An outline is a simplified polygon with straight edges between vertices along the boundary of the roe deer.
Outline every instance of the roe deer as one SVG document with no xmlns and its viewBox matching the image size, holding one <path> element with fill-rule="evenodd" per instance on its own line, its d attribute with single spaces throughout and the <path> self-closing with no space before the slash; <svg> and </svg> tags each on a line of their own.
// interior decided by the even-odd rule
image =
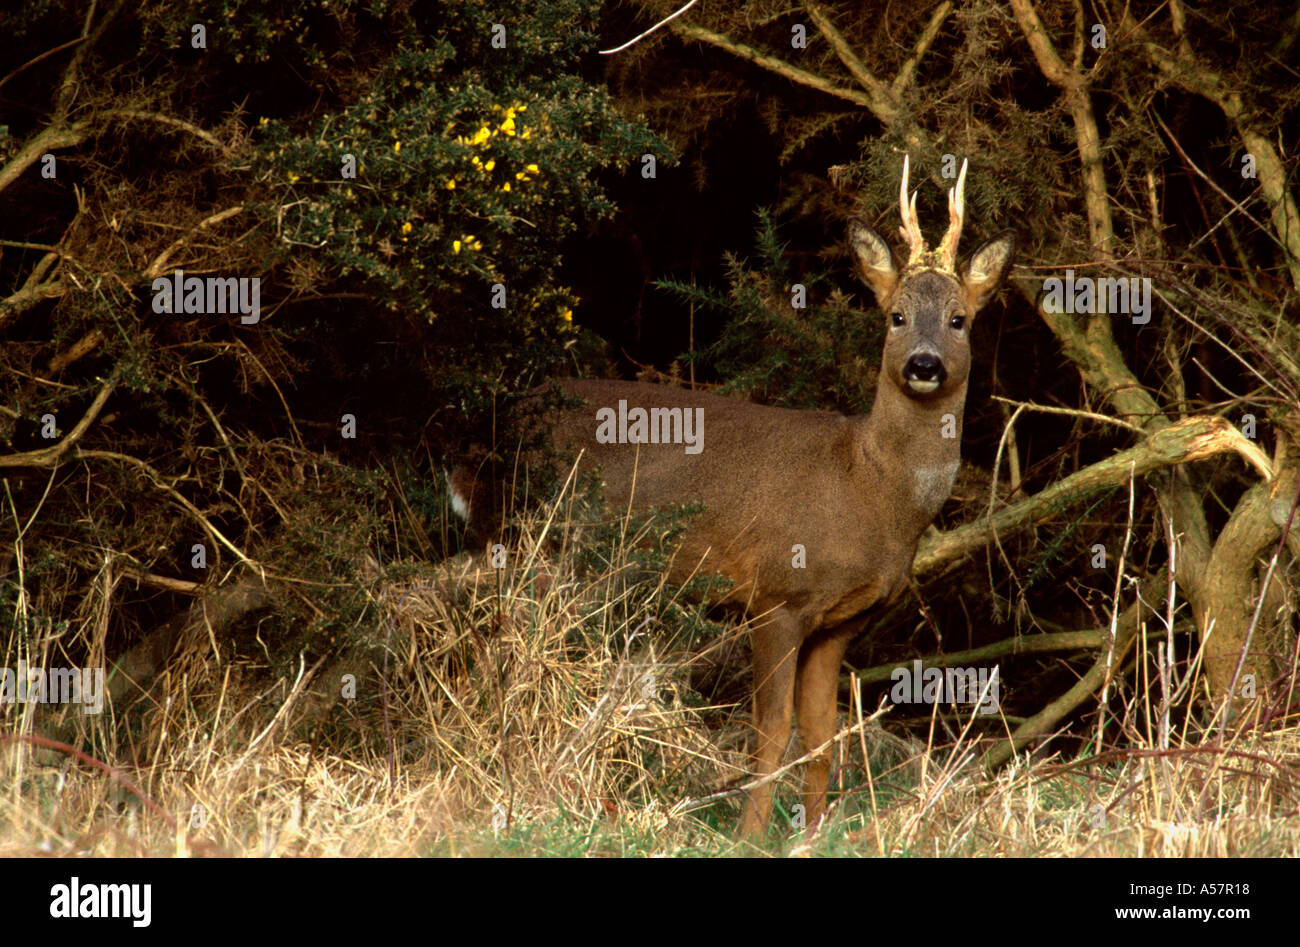
<svg viewBox="0 0 1300 947">
<path fill-rule="evenodd" d="M 599 380 L 558 382 L 563 392 L 588 404 L 557 413 L 551 430 L 556 448 L 583 449 L 582 467 L 600 470 L 609 504 L 638 511 L 700 501 L 705 509 L 688 523 L 669 576 L 680 582 L 696 571 L 721 573 L 735 584 L 716 600 L 743 606 L 752 617 L 754 770 L 763 777 L 777 770 L 788 745 L 794 712 L 805 751 L 820 747 L 835 733 L 839 671 L 848 642 L 864 627 L 867 610 L 892 600 L 905 588 L 919 538 L 948 498 L 959 464 L 960 432 L 969 371 L 971 319 L 992 294 L 1011 263 L 1015 241 L 1010 230 L 982 245 L 959 272 L 955 260 L 964 212 L 965 161 L 949 197 L 950 227 L 936 250 L 927 249 L 916 216 L 915 195 L 908 201 L 908 163 L 905 156 L 900 187 L 901 232 L 909 249 L 905 265 L 896 265 L 887 242 L 862 220 L 851 218 L 847 231 L 858 269 L 889 321 L 875 400 L 870 415 L 849 417 L 823 412 L 790 410 L 654 384 Z M 829 748 L 805 766 L 803 797 L 808 825 L 814 827 L 824 808 L 830 765 Z M 465 467 L 451 476 L 454 506 L 472 523 L 485 514 L 486 492 Z M 740 828 L 747 836 L 765 832 L 771 808 L 771 782 L 751 791 Z"/>
</svg>

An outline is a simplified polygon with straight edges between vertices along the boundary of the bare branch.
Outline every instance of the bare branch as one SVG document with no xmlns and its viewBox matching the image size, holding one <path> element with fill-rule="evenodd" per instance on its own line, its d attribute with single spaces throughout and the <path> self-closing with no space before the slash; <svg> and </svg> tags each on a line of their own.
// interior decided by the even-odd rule
<svg viewBox="0 0 1300 947">
<path fill-rule="evenodd" d="M 150 477 L 156 487 L 169 495 L 193 517 L 214 540 L 227 548 L 243 563 L 253 569 L 265 579 L 263 568 L 257 561 L 250 558 L 218 529 L 190 500 L 169 484 L 161 474 L 147 463 L 129 455 L 111 451 L 85 450 L 79 448 L 74 455 L 78 459 L 105 459 L 123 462 L 135 467 Z"/>
<path fill-rule="evenodd" d="M 893 92 L 872 74 L 856 54 L 847 40 L 820 6 L 808 0 L 804 6 L 812 20 L 850 74 L 869 94 L 873 102 L 872 111 L 888 124 L 892 124 L 898 113 L 898 104 Z"/>
<path fill-rule="evenodd" d="M 78 145 L 88 137 L 88 124 L 82 121 L 69 125 L 52 125 L 44 128 L 19 149 L 17 153 L 0 168 L 0 193 L 4 190 L 28 169 L 46 154 L 54 150 Z"/>
<path fill-rule="evenodd" d="M 913 52 L 903 64 L 891 85 L 890 90 L 897 99 L 911 84 L 920 61 L 932 45 L 943 25 L 953 8 L 953 3 L 945 0 L 934 11 L 929 22 L 915 45 Z"/>
<path fill-rule="evenodd" d="M 236 205 L 212 215 L 200 222 L 187 233 L 175 241 L 159 254 L 145 270 L 143 274 L 146 280 L 151 280 L 161 275 L 175 251 L 190 241 L 193 237 L 212 226 L 242 212 L 244 208 L 242 205 Z"/>
<path fill-rule="evenodd" d="M 600 55 L 611 55 L 625 50 L 662 27 L 691 8 L 699 0 L 690 0 L 686 4 L 670 15 L 639 35 L 619 46 L 611 49 L 598 51 Z"/>
<path fill-rule="evenodd" d="M 926 667 L 955 667 L 972 665 L 992 659 L 1027 654 L 1088 650 L 1104 647 L 1110 638 L 1110 630 L 1091 629 L 1016 636 L 979 647 L 944 653 L 936 653 L 917 658 Z M 867 685 L 890 681 L 898 664 L 888 664 L 861 670 L 854 672 L 860 682 Z M 841 677 L 843 686 L 849 683 L 849 675 Z M 1152 631 L 1152 637 L 1164 633 Z"/>
<path fill-rule="evenodd" d="M 110 380 L 104 384 L 83 416 L 69 433 L 56 444 L 43 449 L 0 456 L 0 468 L 29 466 L 42 467 L 55 466 L 63 455 L 84 435 L 99 414 L 112 392 L 116 382 Z"/>
<path fill-rule="evenodd" d="M 1139 426 L 1114 417 L 1084 410 L 1042 405 L 1030 402 L 1021 402 L 995 395 L 991 395 L 991 399 L 1010 405 L 1016 406 L 1018 410 L 1022 409 L 1042 413 L 1076 417 L 1093 420 L 1103 423 L 1119 426 L 1139 434 L 1143 433 L 1143 429 Z"/>
<path fill-rule="evenodd" d="M 1108 675 L 1107 651 L 1100 652 L 1092 666 L 1066 693 L 1020 725 L 1007 740 L 1002 741 L 987 752 L 982 761 L 987 769 L 994 769 L 1012 757 L 1017 750 L 1047 733 L 1109 680 L 1138 635 L 1144 602 L 1157 602 L 1157 593 L 1165 580 L 1165 569 L 1142 583 L 1137 598 L 1116 621 L 1113 654 Z"/>
<path fill-rule="evenodd" d="M 1156 43 L 1143 39 L 1141 28 L 1125 10 L 1124 28 L 1137 39 L 1148 57 L 1168 79 L 1181 87 L 1214 103 L 1235 126 L 1245 152 L 1253 156 L 1261 192 L 1270 209 L 1273 229 L 1277 240 L 1283 245 L 1285 262 L 1296 290 L 1300 292 L 1300 211 L 1287 186 L 1287 174 L 1279 153 L 1265 134 L 1254 127 L 1241 93 L 1228 87 L 1219 75 L 1199 62 L 1193 55 L 1184 34 L 1181 38 L 1181 51 L 1177 56 Z M 1181 21 L 1181 7 L 1175 16 Z"/>
<path fill-rule="evenodd" d="M 183 130 L 222 152 L 229 152 L 228 146 L 213 134 L 191 123 L 165 114 L 133 109 L 114 109 L 97 113 L 97 117 L 108 119 L 117 118 L 154 122 Z"/>
<path fill-rule="evenodd" d="M 1049 37 L 1043 24 L 1030 0 L 1010 0 L 1010 4 L 1030 48 L 1044 76 L 1052 83 L 1064 89 L 1077 84 L 1080 76 L 1065 64 Z"/>
<path fill-rule="evenodd" d="M 87 37 L 81 36 L 60 44 L 34 57 L 18 67 L 0 79 L 0 88 L 4 87 L 9 81 L 30 67 L 59 52 L 85 41 Z"/>
<path fill-rule="evenodd" d="M 752 47 L 738 42 L 700 26 L 678 22 L 672 25 L 673 31 L 684 38 L 710 44 L 796 83 L 848 101 L 865 108 L 874 109 L 871 97 L 857 90 L 840 86 L 822 76 L 801 69 L 775 57 L 767 55 Z"/>
<path fill-rule="evenodd" d="M 913 574 L 920 576 L 935 572 L 960 557 L 985 546 L 997 536 L 1025 529 L 1058 515 L 1065 509 L 1100 491 L 1120 486 L 1133 476 L 1230 452 L 1239 454 L 1266 478 L 1273 477 L 1273 465 L 1267 456 L 1224 418 L 1194 416 L 1165 427 L 1137 445 L 1080 470 L 1034 495 L 995 513 L 991 516 L 949 531 L 929 534 L 921 539 L 914 561 Z"/>
</svg>

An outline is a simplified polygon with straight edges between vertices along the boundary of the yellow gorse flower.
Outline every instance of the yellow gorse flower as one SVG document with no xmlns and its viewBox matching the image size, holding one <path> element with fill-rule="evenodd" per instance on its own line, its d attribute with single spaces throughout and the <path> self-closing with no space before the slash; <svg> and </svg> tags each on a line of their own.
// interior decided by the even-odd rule
<svg viewBox="0 0 1300 947">
<path fill-rule="evenodd" d="M 401 148 L 402 144 L 400 140 L 395 141 L 393 149 L 395 154 L 400 153 Z"/>
</svg>

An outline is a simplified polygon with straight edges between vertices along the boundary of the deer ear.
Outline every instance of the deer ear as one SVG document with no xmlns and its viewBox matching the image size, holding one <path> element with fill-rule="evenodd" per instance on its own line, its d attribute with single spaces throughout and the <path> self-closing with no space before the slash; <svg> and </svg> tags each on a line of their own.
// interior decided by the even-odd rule
<svg viewBox="0 0 1300 947">
<path fill-rule="evenodd" d="M 889 246 L 871 227 L 857 217 L 851 217 L 848 223 L 849 242 L 858 266 L 859 275 L 872 289 L 879 305 L 883 307 L 897 286 L 898 274 Z"/>
<path fill-rule="evenodd" d="M 962 270 L 962 281 L 967 297 L 969 311 L 972 315 L 987 302 L 1010 267 L 1016 249 L 1016 233 L 1007 229 L 979 247 L 971 256 Z"/>
</svg>

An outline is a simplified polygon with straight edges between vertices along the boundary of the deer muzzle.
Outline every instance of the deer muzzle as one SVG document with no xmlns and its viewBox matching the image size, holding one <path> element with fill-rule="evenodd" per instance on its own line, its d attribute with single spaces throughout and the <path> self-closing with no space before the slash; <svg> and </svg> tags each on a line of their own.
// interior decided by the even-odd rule
<svg viewBox="0 0 1300 947">
<path fill-rule="evenodd" d="M 909 388 L 918 393 L 926 394 L 934 392 L 946 381 L 948 373 L 942 361 L 937 355 L 930 353 L 916 353 L 909 358 L 903 369 L 903 377 Z"/>
</svg>

